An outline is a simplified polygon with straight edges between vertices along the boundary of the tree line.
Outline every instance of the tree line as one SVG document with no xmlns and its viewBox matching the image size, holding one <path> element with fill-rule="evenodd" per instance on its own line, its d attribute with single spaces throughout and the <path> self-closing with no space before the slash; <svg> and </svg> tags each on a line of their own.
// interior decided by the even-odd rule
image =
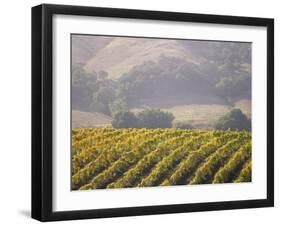
<svg viewBox="0 0 281 226">
<path fill-rule="evenodd" d="M 112 126 L 115 128 L 153 128 L 151 129 L 158 128 L 170 128 L 172 127 L 180 129 L 193 129 L 192 125 L 182 122 L 173 123 L 174 117 L 172 113 L 168 112 L 161 111 L 160 109 L 146 109 L 139 113 L 135 114 L 129 111 L 121 111 L 117 113 L 113 116 Z M 245 114 L 244 115 L 240 109 L 233 109 L 217 120 L 214 125 L 214 128 L 218 130 L 240 130 L 251 131 L 251 120 L 247 118 Z"/>
</svg>

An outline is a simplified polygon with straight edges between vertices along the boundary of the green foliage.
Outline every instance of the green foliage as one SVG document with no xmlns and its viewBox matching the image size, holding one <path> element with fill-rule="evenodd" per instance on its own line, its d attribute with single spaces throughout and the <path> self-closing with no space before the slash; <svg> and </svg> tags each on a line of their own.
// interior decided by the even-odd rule
<svg viewBox="0 0 281 226">
<path fill-rule="evenodd" d="M 120 106 L 116 106 L 119 108 L 114 112 L 113 117 L 112 126 L 115 128 L 171 128 L 172 126 L 172 122 L 174 119 L 174 115 L 173 117 L 172 113 L 164 112 L 158 109 L 148 109 L 141 112 L 136 115 L 135 116 L 132 112 L 120 110 L 119 109 Z"/>
<path fill-rule="evenodd" d="M 141 175 L 146 175 L 159 161 L 170 153 L 172 149 L 176 148 L 178 145 L 182 145 L 185 141 L 189 140 L 192 136 L 197 136 L 200 134 L 197 132 L 186 132 L 178 133 L 174 130 L 166 130 L 162 132 L 160 138 L 165 139 L 163 142 L 159 142 L 155 150 L 146 155 L 132 168 L 127 171 L 125 175 L 115 182 L 109 185 L 109 188 L 133 187 L 141 184 L 141 179 L 142 179 Z"/>
<path fill-rule="evenodd" d="M 180 145 L 170 154 L 162 159 L 162 161 L 157 164 L 154 168 L 149 175 L 149 176 L 142 180 L 142 182 L 138 186 L 143 187 L 154 186 L 161 183 L 167 175 L 169 175 L 177 165 L 181 162 L 183 158 L 193 151 L 197 150 L 203 143 L 208 141 L 212 136 L 212 134 L 207 134 L 200 136 L 196 136 L 193 138 L 188 141 L 190 142 L 185 142 L 181 145 Z"/>
<path fill-rule="evenodd" d="M 212 183 L 245 182 L 251 181 L 251 136 L 249 132 L 184 130 L 174 129 L 130 129 L 96 128 L 94 129 L 74 129 L 72 135 L 72 190 L 79 190 L 111 188 L 142 187 L 165 185 L 175 185 Z"/>
<path fill-rule="evenodd" d="M 95 148 L 91 147 L 89 151 L 83 149 L 82 153 L 74 156 L 82 161 L 83 165 L 78 166 L 78 170 L 75 171 L 75 165 L 72 160 L 72 171 L 76 172 L 72 177 L 72 188 L 77 189 L 88 181 L 93 177 L 97 175 L 108 167 L 110 166 L 110 164 L 120 158 L 121 154 L 129 151 L 131 147 L 131 143 L 132 139 L 127 135 L 128 131 L 124 130 L 117 130 L 122 134 L 112 134 L 111 139 L 103 142 L 102 140 L 100 144 L 94 144 Z M 90 154 L 96 150 L 100 151 L 99 152 L 94 159 L 93 157 L 90 162 L 85 161 L 85 156 L 92 155 Z M 101 135 L 105 134 L 103 129 L 94 129 L 94 131 Z M 143 131 L 139 130 L 140 135 L 140 139 L 147 134 L 145 133 L 142 134 Z M 133 137 L 137 131 L 133 131 L 129 134 Z M 90 146 L 89 144 L 85 144 L 84 148 Z M 88 134 L 87 138 L 93 138 Z M 112 140 L 116 141 L 113 143 L 116 145 L 112 145 Z"/>
<path fill-rule="evenodd" d="M 113 89 L 109 87 L 100 87 L 98 91 L 95 93 L 94 94 L 94 99 L 98 100 L 97 101 L 105 104 L 108 105 L 113 102 L 115 98 L 115 94 L 114 89 Z"/>
<path fill-rule="evenodd" d="M 104 80 L 108 77 L 108 73 L 106 71 L 102 70 L 98 72 L 98 79 L 100 80 Z"/>
<path fill-rule="evenodd" d="M 190 184 L 205 184 L 212 183 L 215 174 L 219 169 L 221 167 L 228 162 L 228 161 L 235 152 L 245 143 L 249 140 L 249 137 L 247 133 L 240 133 L 238 137 L 232 140 L 223 146 L 218 149 L 215 153 L 208 157 L 202 166 L 199 167 L 191 181 Z"/>
<path fill-rule="evenodd" d="M 221 130 L 229 130 L 227 129 L 234 130 L 245 130 L 250 131 L 251 129 L 251 121 L 244 115 L 240 109 L 233 109 L 228 113 L 220 118 L 214 126 L 216 129 Z"/>
<path fill-rule="evenodd" d="M 103 87 L 103 86 L 99 88 L 97 92 L 93 93 L 93 98 L 92 103 L 91 105 L 93 110 L 97 112 L 101 112 L 105 114 L 110 115 L 110 105 L 115 99 L 115 92 L 113 88 L 107 87 Z"/>
<path fill-rule="evenodd" d="M 81 65 L 77 64 L 79 65 L 73 65 L 72 70 L 72 108 L 75 109 L 82 109 L 86 111 L 92 110 L 90 108 L 90 107 L 92 100 L 92 94 L 95 88 L 96 88 L 97 76 L 95 72 L 90 73 L 86 73 Z"/>
<path fill-rule="evenodd" d="M 236 183 L 243 182 L 251 182 L 252 178 L 252 161 L 250 160 L 248 160 L 244 165 L 237 178 L 235 181 Z"/>
<path fill-rule="evenodd" d="M 122 111 L 115 114 L 112 122 L 112 126 L 115 128 L 138 128 L 139 126 L 139 122 L 137 117 L 132 113 L 127 111 L 128 112 L 124 112 Z"/>
<path fill-rule="evenodd" d="M 192 49 L 192 53 L 198 57 L 208 59 L 199 65 L 187 61 L 180 58 L 174 57 L 161 56 L 157 62 L 149 61 L 145 62 L 141 65 L 136 66 L 122 76 L 119 81 L 119 94 L 129 103 L 134 103 L 139 99 L 153 97 L 159 97 L 172 95 L 176 96 L 197 95 L 217 95 L 230 102 L 237 97 L 249 98 L 251 94 L 251 46 L 246 43 L 201 42 L 190 42 L 179 41 L 184 47 L 186 46 L 188 50 Z"/>
<path fill-rule="evenodd" d="M 225 99 L 230 102 L 230 105 L 232 103 L 232 99 L 238 96 L 243 96 L 249 98 L 251 94 L 250 95 L 251 87 L 251 78 L 250 76 L 242 75 L 236 75 L 238 76 L 233 77 L 235 76 L 222 77 L 215 87 L 216 87 L 215 93 L 219 96 Z"/>
<path fill-rule="evenodd" d="M 134 67 L 120 78 L 119 83 L 119 96 L 125 99 L 130 104 L 136 104 L 139 99 L 145 98 L 169 96 L 171 95 L 176 96 L 183 96 L 191 94 L 194 95 L 200 95 L 210 93 L 214 86 L 207 75 L 200 70 L 199 66 L 179 58 L 162 56 L 158 62 L 149 61 Z"/>
<path fill-rule="evenodd" d="M 141 158 L 150 152 L 154 149 L 156 145 L 157 137 L 152 138 L 154 139 L 149 139 L 145 141 L 143 141 L 138 145 L 137 145 L 120 157 L 113 165 L 93 179 L 90 183 L 91 188 L 105 188 L 105 187 L 116 179 L 120 177 L 125 172 L 129 169 L 129 167 L 133 165 L 138 162 Z"/>
<path fill-rule="evenodd" d="M 91 111 L 100 112 L 105 114 L 110 115 L 111 113 L 110 105 L 116 100 L 116 91 L 115 82 L 112 80 L 107 78 L 108 76 L 107 72 L 103 71 L 100 71 L 97 73 L 94 71 L 91 73 L 86 72 L 80 64 L 77 64 L 72 66 L 72 108 L 76 110 L 87 111 Z"/>
<path fill-rule="evenodd" d="M 127 105 L 125 101 L 121 99 L 117 99 L 113 101 L 110 105 L 111 116 L 114 117 L 117 113 L 121 112 L 125 112 L 129 110 Z"/>
<path fill-rule="evenodd" d="M 233 181 L 233 179 L 235 179 L 241 170 L 245 162 L 251 158 L 251 144 L 249 141 L 248 143 L 242 146 L 233 156 L 224 167 L 221 168 L 216 174 L 214 178 L 213 183 L 229 183 Z"/>
<path fill-rule="evenodd" d="M 168 112 L 164 112 L 158 109 L 148 109 L 141 112 L 137 115 L 137 117 L 139 121 L 139 126 L 143 128 L 171 128 L 172 126 L 172 122 L 174 119 L 174 118 L 173 114 Z"/>
<path fill-rule="evenodd" d="M 72 141 L 72 174 L 76 173 L 81 169 L 85 167 L 91 160 L 97 157 L 101 152 L 101 148 L 110 148 L 113 137 L 120 142 L 126 138 L 126 134 L 123 134 L 121 130 L 115 130 L 108 128 L 103 128 L 100 133 L 95 133 L 95 129 L 80 130 L 78 135 L 76 136 L 75 131 L 77 134 L 78 130 L 73 130 L 74 133 L 71 134 L 77 137 L 73 143 Z M 93 140 L 95 140 L 95 144 L 93 148 Z"/>
<path fill-rule="evenodd" d="M 204 160 L 209 156 L 216 151 L 222 146 L 226 144 L 229 140 L 235 138 L 239 135 L 238 133 L 230 132 L 225 132 L 227 133 L 217 134 L 213 134 L 213 139 L 210 140 L 204 144 L 198 149 L 194 151 L 187 156 L 187 158 L 180 162 L 180 163 L 176 169 L 169 178 L 168 178 L 161 184 L 164 185 L 189 184 L 192 176 L 193 176 L 197 169 Z"/>
</svg>

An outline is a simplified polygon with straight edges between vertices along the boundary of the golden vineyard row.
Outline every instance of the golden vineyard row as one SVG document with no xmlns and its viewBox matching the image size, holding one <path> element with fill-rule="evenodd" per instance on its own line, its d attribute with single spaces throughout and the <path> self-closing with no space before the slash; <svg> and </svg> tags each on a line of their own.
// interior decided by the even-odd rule
<svg viewBox="0 0 281 226">
<path fill-rule="evenodd" d="M 141 187 L 196 184 L 247 182 L 251 181 L 251 136 L 249 132 L 227 131 L 208 131 L 173 129 L 124 129 L 102 128 L 94 128 L 92 129 L 74 129 L 72 132 L 72 189 L 79 190 L 110 188 Z"/>
</svg>

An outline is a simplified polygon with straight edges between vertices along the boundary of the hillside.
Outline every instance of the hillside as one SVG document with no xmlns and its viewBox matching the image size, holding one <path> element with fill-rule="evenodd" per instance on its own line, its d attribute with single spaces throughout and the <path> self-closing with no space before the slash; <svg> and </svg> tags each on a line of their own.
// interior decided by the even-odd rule
<svg viewBox="0 0 281 226">
<path fill-rule="evenodd" d="M 109 78 L 115 79 L 119 78 L 123 74 L 127 72 L 135 66 L 140 65 L 147 61 L 157 61 L 160 56 L 167 56 L 180 58 L 190 62 L 198 64 L 200 59 L 190 52 L 187 47 L 183 47 L 178 41 L 174 40 L 157 39 L 137 38 L 113 38 L 108 45 L 107 45 L 96 54 L 92 58 L 87 61 L 85 65 L 85 69 L 89 72 L 93 70 L 97 71 L 104 70 L 109 73 Z M 100 42 L 98 37 L 98 42 Z"/>
<path fill-rule="evenodd" d="M 95 112 L 84 112 L 72 110 L 72 128 L 80 128 L 99 127 L 106 127 L 111 126 L 111 124 L 112 118 L 104 114 Z"/>
<path fill-rule="evenodd" d="M 94 36 L 88 35 L 72 35 L 72 60 L 73 64 L 79 63 L 83 64 L 89 60 L 97 54 L 99 50 L 104 48 L 112 39 L 111 37 L 100 37 L 99 36 L 98 41 L 92 37 Z"/>
<path fill-rule="evenodd" d="M 210 41 L 182 40 L 147 38 L 79 35 L 73 37 L 72 50 L 73 59 L 72 70 L 72 106 L 75 111 L 99 113 L 109 116 L 113 116 L 112 107 L 121 110 L 130 110 L 134 112 L 147 108 L 153 108 L 171 112 L 175 117 L 175 122 L 184 122 L 192 124 L 195 128 L 210 128 L 223 115 L 234 108 L 239 108 L 251 119 L 251 43 L 245 43 Z M 90 123 L 89 125 L 103 124 L 101 123 Z"/>
</svg>

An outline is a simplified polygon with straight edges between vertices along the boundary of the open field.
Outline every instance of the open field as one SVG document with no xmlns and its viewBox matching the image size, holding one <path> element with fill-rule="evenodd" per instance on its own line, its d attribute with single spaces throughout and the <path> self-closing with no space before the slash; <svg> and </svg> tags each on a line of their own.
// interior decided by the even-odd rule
<svg viewBox="0 0 281 226">
<path fill-rule="evenodd" d="M 216 121 L 225 114 L 232 108 L 226 105 L 212 104 L 188 104 L 186 105 L 177 105 L 165 108 L 163 108 L 160 110 L 172 113 L 175 118 L 174 122 L 181 122 L 190 124 L 195 128 L 211 128 Z M 132 109 L 132 112 L 136 112 L 134 113 L 140 112 L 146 108 L 135 108 L 137 109 Z"/>
<path fill-rule="evenodd" d="M 92 129 L 73 129 L 72 138 L 72 190 L 79 190 L 114 188 L 141 187 L 179 185 L 204 184 L 219 183 L 248 182 L 251 181 L 251 134 L 247 132 L 221 131 L 192 130 L 170 129 L 123 129 L 101 128 L 94 128 Z"/>
<path fill-rule="evenodd" d="M 72 110 L 72 128 L 80 128 L 99 127 L 111 127 L 111 124 L 112 118 L 102 113 L 94 112 L 85 112 Z"/>
<path fill-rule="evenodd" d="M 214 124 L 221 117 L 230 111 L 233 107 L 224 103 L 218 99 L 213 101 L 213 103 L 208 103 L 209 100 L 205 98 L 205 102 L 199 103 L 201 104 L 189 103 L 187 101 L 177 104 L 172 105 L 161 103 L 161 101 L 157 102 L 156 100 L 154 104 L 144 105 L 148 107 L 159 108 L 163 111 L 169 112 L 173 114 L 175 118 L 174 122 L 182 122 L 190 124 L 195 128 L 212 128 Z M 234 107 L 240 109 L 249 118 L 251 118 L 251 101 L 246 99 L 242 99 L 234 103 Z M 131 111 L 135 113 L 140 112 L 147 107 L 140 107 L 131 109 Z"/>
<path fill-rule="evenodd" d="M 169 101 L 175 103 L 177 99 L 173 100 L 165 100 L 165 103 L 158 99 L 154 103 L 150 100 L 149 104 L 141 107 L 137 107 L 130 109 L 131 112 L 136 113 L 140 112 L 147 108 L 158 108 L 164 111 L 169 112 L 173 114 L 175 118 L 174 122 L 182 122 L 190 124 L 195 128 L 212 128 L 215 122 L 221 117 L 231 110 L 232 108 L 231 106 L 221 103 L 219 99 L 215 101 L 213 100 L 214 104 L 210 104 L 205 98 L 205 101 L 199 104 L 188 103 L 188 100 L 178 100 L 178 104 L 169 104 Z M 73 110 L 72 113 L 72 128 L 80 128 L 103 127 L 111 127 L 112 118 L 102 113 L 94 112 L 85 112 Z M 249 118 L 251 118 L 251 101 L 246 99 L 242 99 L 234 103 L 234 107 L 241 109 L 244 114 Z"/>
</svg>

